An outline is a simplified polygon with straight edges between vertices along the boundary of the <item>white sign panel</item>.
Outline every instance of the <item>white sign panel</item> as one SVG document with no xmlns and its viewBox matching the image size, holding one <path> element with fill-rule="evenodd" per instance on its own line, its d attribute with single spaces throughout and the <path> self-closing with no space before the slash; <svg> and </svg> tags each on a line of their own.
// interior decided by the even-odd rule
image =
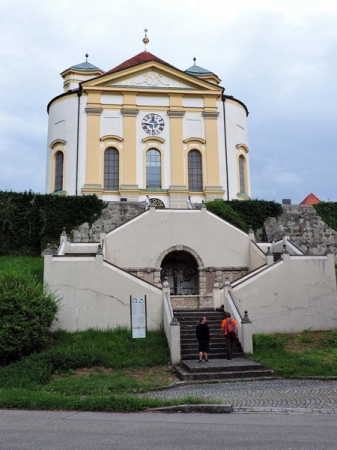
<svg viewBox="0 0 337 450">
<path fill-rule="evenodd" d="M 132 338 L 146 338 L 146 297 L 131 297 L 131 310 L 132 332 Z"/>
</svg>

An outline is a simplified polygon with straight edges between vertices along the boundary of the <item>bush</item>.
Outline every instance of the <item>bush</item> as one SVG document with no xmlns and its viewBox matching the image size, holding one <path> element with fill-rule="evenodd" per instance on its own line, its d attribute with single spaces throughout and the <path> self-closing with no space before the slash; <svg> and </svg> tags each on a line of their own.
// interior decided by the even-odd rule
<svg viewBox="0 0 337 450">
<path fill-rule="evenodd" d="M 313 205 L 317 213 L 322 219 L 326 224 L 335 230 L 337 230 L 337 202 L 320 202 L 320 203 Z"/>
<path fill-rule="evenodd" d="M 248 227 L 246 223 L 242 219 L 238 213 L 233 210 L 229 204 L 224 201 L 220 199 L 215 200 L 211 201 L 205 203 L 206 207 L 209 211 L 242 230 L 248 233 Z"/>
<path fill-rule="evenodd" d="M 31 191 L 22 193 L 0 191 L 0 255 L 15 255 L 38 256 L 48 243 L 57 244 L 61 233 L 64 227 L 69 232 L 86 221 L 91 224 L 100 216 L 106 203 L 94 195 L 82 196 L 60 196 L 49 194 L 45 195 L 35 194 Z"/>
<path fill-rule="evenodd" d="M 236 213 L 240 216 L 243 221 L 255 231 L 263 227 L 264 223 L 268 218 L 273 217 L 278 218 L 283 212 L 282 205 L 273 201 L 259 200 L 250 200 L 244 201 L 236 200 L 232 200 L 227 202 Z"/>
<path fill-rule="evenodd" d="M 0 271 L 0 314 L 1 318 L 0 331 L 0 364 L 6 364 L 11 361 L 15 361 L 23 356 L 42 349 L 45 345 L 48 339 L 49 333 L 48 329 L 55 318 L 59 308 L 59 304 L 54 294 L 50 293 L 47 289 L 43 290 L 43 284 L 37 280 L 37 278 L 26 270 L 18 267 L 9 265 L 8 267 Z"/>
</svg>

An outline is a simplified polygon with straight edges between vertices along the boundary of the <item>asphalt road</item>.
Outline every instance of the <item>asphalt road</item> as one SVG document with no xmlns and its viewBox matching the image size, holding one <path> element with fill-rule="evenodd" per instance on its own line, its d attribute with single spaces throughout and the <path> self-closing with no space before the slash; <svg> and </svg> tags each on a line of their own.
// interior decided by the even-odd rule
<svg viewBox="0 0 337 450">
<path fill-rule="evenodd" d="M 111 413 L 17 411 L 15 410 L 0 410 L 0 450 L 157 450 L 204 450 L 208 449 L 235 450 L 337 450 L 337 424 L 336 415 L 267 413 L 196 414 L 166 413 L 133 413 L 127 414 Z"/>
</svg>

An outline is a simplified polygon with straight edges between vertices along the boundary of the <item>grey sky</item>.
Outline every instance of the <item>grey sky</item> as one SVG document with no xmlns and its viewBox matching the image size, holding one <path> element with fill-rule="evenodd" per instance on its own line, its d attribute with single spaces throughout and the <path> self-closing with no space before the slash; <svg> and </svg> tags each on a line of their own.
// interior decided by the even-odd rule
<svg viewBox="0 0 337 450">
<path fill-rule="evenodd" d="M 201 0 L 164 0 L 157 2 L 138 0 L 102 0 L 87 3 L 80 0 L 59 0 L 55 2 L 40 0 L 1 0 L 0 7 L 0 99 L 0 190 L 45 192 L 45 162 L 48 116 L 45 108 L 50 100 L 63 92 L 63 81 L 59 73 L 72 65 L 85 61 L 85 53 L 89 53 L 89 62 L 106 71 L 144 50 L 142 42 L 144 27 L 148 28 L 149 45 L 147 50 L 183 71 L 192 65 L 194 55 L 199 65 L 214 72 L 221 78 L 226 94 L 234 96 L 246 104 L 249 111 L 249 137 L 252 193 L 253 198 L 280 201 L 289 197 L 295 205 L 312 192 L 322 200 L 337 201 L 336 182 L 337 153 L 336 149 L 337 109 L 336 79 L 337 65 L 337 2 L 330 0 L 284 0 L 277 2 L 270 0 L 215 0 L 208 2 Z"/>
</svg>

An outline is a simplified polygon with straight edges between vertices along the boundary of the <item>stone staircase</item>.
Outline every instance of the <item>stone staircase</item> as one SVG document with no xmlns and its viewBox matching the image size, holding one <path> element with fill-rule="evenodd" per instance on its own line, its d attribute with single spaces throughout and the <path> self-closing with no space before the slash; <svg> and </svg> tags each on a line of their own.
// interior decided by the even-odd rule
<svg viewBox="0 0 337 450">
<path fill-rule="evenodd" d="M 180 379 L 187 381 L 202 381 L 269 377 L 273 375 L 273 371 L 265 368 L 260 364 L 245 358 L 239 341 L 236 340 L 233 347 L 233 360 L 227 360 L 226 341 L 221 332 L 221 323 L 224 317 L 223 311 L 215 311 L 211 309 L 196 310 L 188 309 L 184 310 L 178 309 L 173 311 L 174 315 L 180 323 L 181 345 L 181 364 L 175 367 L 176 372 Z M 198 343 L 196 337 L 196 325 L 201 316 L 205 316 L 210 330 L 210 340 L 209 363 L 204 361 L 201 363 L 198 362 Z"/>
</svg>

